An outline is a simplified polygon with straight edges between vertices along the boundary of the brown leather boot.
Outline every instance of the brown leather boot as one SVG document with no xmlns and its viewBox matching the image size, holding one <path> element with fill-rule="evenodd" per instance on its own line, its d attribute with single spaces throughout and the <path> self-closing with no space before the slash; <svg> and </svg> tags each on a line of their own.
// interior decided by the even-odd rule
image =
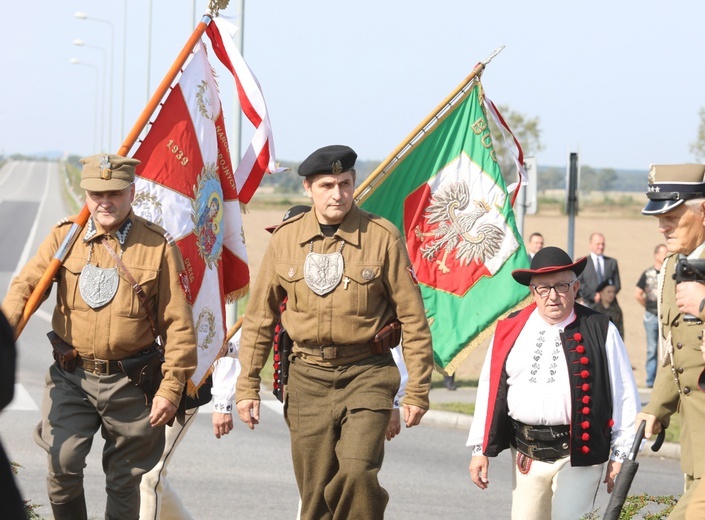
<svg viewBox="0 0 705 520">
<path fill-rule="evenodd" d="M 81 495 L 67 502 L 59 503 L 50 502 L 54 517 L 55 520 L 87 520 L 87 512 L 84 493 L 82 491 Z"/>
</svg>

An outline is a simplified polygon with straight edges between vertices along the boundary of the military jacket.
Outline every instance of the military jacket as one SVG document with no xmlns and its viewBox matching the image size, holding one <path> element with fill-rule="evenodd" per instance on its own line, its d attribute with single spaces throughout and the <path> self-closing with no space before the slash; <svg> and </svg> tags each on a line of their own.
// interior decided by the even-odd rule
<svg viewBox="0 0 705 520">
<path fill-rule="evenodd" d="M 121 272 L 116 293 L 112 300 L 99 308 L 93 309 L 84 301 L 79 288 L 80 272 L 89 263 L 100 268 L 112 268 L 116 266 L 115 260 L 100 241 L 106 236 L 109 244 L 144 291 L 152 317 L 165 343 L 164 379 L 157 394 L 178 405 L 185 383 L 195 370 L 197 360 L 196 343 L 191 310 L 180 277 L 184 270 L 183 260 L 179 250 L 163 229 L 131 213 L 119 229 L 106 234 L 97 222 L 91 219 L 68 253 L 56 276 L 56 301 L 52 322 L 53 329 L 65 342 L 73 346 L 82 357 L 109 360 L 120 360 L 131 356 L 155 342 L 146 310 L 128 281 Z M 26 302 L 70 229 L 71 219 L 67 219 L 55 227 L 39 248 L 38 252 L 26 265 L 13 281 L 1 308 L 13 326 L 19 322 Z"/>
<path fill-rule="evenodd" d="M 396 227 L 386 220 L 363 211 L 353 205 L 333 237 L 324 237 L 314 210 L 285 221 L 272 235 L 246 309 L 239 357 L 242 364 L 242 371 L 237 383 L 237 400 L 257 399 L 260 382 L 259 373 L 268 357 L 281 302 L 287 297 L 286 309 L 281 316 L 283 325 L 294 342 L 294 353 L 298 346 L 362 345 L 370 342 L 376 333 L 390 320 L 396 317 L 402 323 L 403 353 L 408 370 L 405 403 L 427 408 L 433 362 L 431 339 L 421 296 L 402 236 Z M 321 296 L 313 292 L 304 278 L 304 262 L 309 251 L 326 254 L 342 251 L 344 269 L 340 283 L 330 292 Z M 319 364 L 325 363 L 302 355 L 304 361 Z M 357 361 L 352 359 L 335 360 L 337 364 Z"/>
<path fill-rule="evenodd" d="M 678 309 L 675 298 L 676 284 L 673 278 L 677 256 L 669 255 L 661 270 L 663 276 L 658 304 L 658 311 L 661 339 L 668 351 L 672 348 L 671 362 L 659 367 L 649 403 L 642 411 L 656 416 L 665 427 L 669 425 L 671 415 L 677 411 L 681 413 L 681 466 L 684 473 L 699 478 L 705 470 L 705 444 L 702 439 L 705 429 L 705 393 L 698 389 L 698 378 L 705 365 L 700 347 L 703 340 L 703 334 L 705 315 L 701 315 L 699 321 L 686 321 Z M 670 343 L 666 342 L 670 336 Z"/>
</svg>

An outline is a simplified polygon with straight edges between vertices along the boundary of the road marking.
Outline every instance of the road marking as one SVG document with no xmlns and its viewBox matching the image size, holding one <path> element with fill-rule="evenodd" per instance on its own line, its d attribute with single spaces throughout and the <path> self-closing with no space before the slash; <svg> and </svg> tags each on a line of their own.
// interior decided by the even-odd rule
<svg viewBox="0 0 705 520">
<path fill-rule="evenodd" d="M 41 215 L 48 196 L 50 182 L 51 176 L 50 177 L 51 170 L 50 165 L 53 163 L 47 163 L 47 175 L 43 194 L 31 229 L 26 241 L 21 255 L 12 277 L 13 278 L 17 276 L 22 268 L 27 262 L 32 251 L 32 246 L 37 230 L 40 215 Z"/>
<path fill-rule="evenodd" d="M 12 402 L 2 411 L 35 411 L 39 410 L 37 405 L 23 385 L 15 383 L 14 396 Z"/>
</svg>

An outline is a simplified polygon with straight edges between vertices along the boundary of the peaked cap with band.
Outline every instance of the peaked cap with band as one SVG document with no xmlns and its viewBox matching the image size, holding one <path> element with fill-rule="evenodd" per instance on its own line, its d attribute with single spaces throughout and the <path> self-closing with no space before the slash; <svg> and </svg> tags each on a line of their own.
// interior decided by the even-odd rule
<svg viewBox="0 0 705 520">
<path fill-rule="evenodd" d="M 316 150 L 301 163 L 298 169 L 298 174 L 304 177 L 316 174 L 338 174 L 349 171 L 354 167 L 358 155 L 350 147 L 342 145 L 330 145 Z"/>
<path fill-rule="evenodd" d="M 646 194 L 649 201 L 642 210 L 642 215 L 662 215 L 683 204 L 685 200 L 705 198 L 705 164 L 679 164 L 677 165 L 651 165 L 648 177 L 648 190 Z"/>
<path fill-rule="evenodd" d="M 80 187 L 85 190 L 97 192 L 118 191 L 125 189 L 133 183 L 135 178 L 135 167 L 140 164 L 139 160 L 114 154 L 98 154 L 79 160 L 83 165 L 81 177 Z"/>
<path fill-rule="evenodd" d="M 572 270 L 577 276 L 581 274 L 587 263 L 587 257 L 581 258 L 573 263 L 568 253 L 557 247 L 550 246 L 543 248 L 536 253 L 531 262 L 530 269 L 519 269 L 512 271 L 513 278 L 522 285 L 529 285 L 533 276 Z"/>
</svg>

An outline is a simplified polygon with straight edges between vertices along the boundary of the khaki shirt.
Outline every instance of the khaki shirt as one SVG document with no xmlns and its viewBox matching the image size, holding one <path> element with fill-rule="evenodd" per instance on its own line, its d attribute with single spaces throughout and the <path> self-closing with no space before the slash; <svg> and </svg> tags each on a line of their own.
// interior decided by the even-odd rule
<svg viewBox="0 0 705 520">
<path fill-rule="evenodd" d="M 700 316 L 700 321 L 684 321 L 683 316 L 678 309 L 675 298 L 676 286 L 673 276 L 677 259 L 677 255 L 669 255 L 662 269 L 664 273 L 663 285 L 658 304 L 658 314 L 662 332 L 661 341 L 665 342 L 670 333 L 673 352 L 671 364 L 659 367 L 649 403 L 644 407 L 643 411 L 656 416 L 665 427 L 669 425 L 671 415 L 677 411 L 681 413 L 681 466 L 684 473 L 698 479 L 705 470 L 705 444 L 702 439 L 705 428 L 705 393 L 698 389 L 698 378 L 705 365 L 700 348 L 703 338 L 705 314 Z"/>
<path fill-rule="evenodd" d="M 180 281 L 180 275 L 184 270 L 183 259 L 177 246 L 169 239 L 164 230 L 131 212 L 127 219 L 119 229 L 108 234 L 91 218 L 68 253 L 57 274 L 57 301 L 52 320 L 53 329 L 62 340 L 76 348 L 81 357 L 109 360 L 118 360 L 130 357 L 153 343 L 154 338 L 145 309 L 129 282 L 121 272 L 116 294 L 110 302 L 96 309 L 89 307 L 82 297 L 79 288 L 79 280 L 82 270 L 89 260 L 92 265 L 103 268 L 116 267 L 115 260 L 101 242 L 102 237 L 107 236 L 109 245 L 119 255 L 122 250 L 122 261 L 137 282 L 141 285 L 151 309 L 151 315 L 166 346 L 163 368 L 164 378 L 156 395 L 167 398 L 173 404 L 178 405 L 185 383 L 195 370 L 197 359 L 192 313 Z M 14 328 L 19 322 L 26 302 L 71 227 L 70 219 L 57 225 L 43 242 L 36 254 L 13 281 L 1 308 Z"/>
<path fill-rule="evenodd" d="M 333 237 L 323 237 L 314 208 L 309 212 L 286 221 L 273 233 L 245 312 L 239 357 L 243 368 L 236 387 L 237 400 L 259 399 L 260 372 L 268 357 L 272 344 L 273 331 L 278 318 L 280 302 L 288 298 L 281 322 L 293 340 L 295 354 L 299 343 L 306 346 L 335 345 L 360 345 L 368 343 L 387 322 L 396 317 L 402 325 L 404 359 L 408 370 L 408 378 L 404 403 L 427 409 L 433 360 L 430 332 L 420 294 L 402 236 L 396 227 L 386 220 L 363 211 L 353 205 Z M 326 254 L 341 251 L 344 259 L 344 270 L 341 282 L 329 293 L 319 296 L 310 289 L 304 279 L 304 262 L 309 251 Z M 298 354 L 308 363 L 336 365 L 358 361 L 361 356 L 327 362 L 319 358 Z"/>
</svg>

